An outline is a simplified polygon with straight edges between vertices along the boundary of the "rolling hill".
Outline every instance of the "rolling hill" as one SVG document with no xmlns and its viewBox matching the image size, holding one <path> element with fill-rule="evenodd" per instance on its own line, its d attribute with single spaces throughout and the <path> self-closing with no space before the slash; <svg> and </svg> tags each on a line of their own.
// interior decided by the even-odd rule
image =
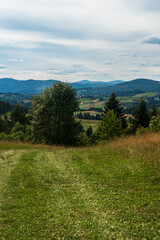
<svg viewBox="0 0 160 240">
<path fill-rule="evenodd" d="M 160 92 L 160 81 L 156 81 L 149 79 L 136 79 L 134 80 L 128 81 L 117 84 L 113 86 L 94 88 L 87 88 L 87 91 L 84 93 L 82 94 L 91 95 L 108 96 L 113 92 L 114 92 L 119 96 L 132 96 L 139 93 L 150 92 Z"/>
<path fill-rule="evenodd" d="M 29 94 L 33 94 L 38 93 L 42 91 L 47 87 L 49 87 L 53 85 L 54 83 L 58 81 L 59 80 L 46 80 L 48 81 L 34 80 L 30 79 L 30 80 L 23 81 L 10 78 L 1 78 L 0 81 L 0 93 L 6 93 L 10 92 L 14 93 Z"/>
<path fill-rule="evenodd" d="M 82 89 L 91 88 L 99 88 L 103 87 L 102 88 L 110 86 L 114 86 L 115 85 L 124 82 L 121 80 L 110 81 L 106 82 L 102 81 L 97 81 L 81 80 L 83 81 L 78 81 L 70 84 L 74 87 L 74 88 L 78 90 Z"/>
<path fill-rule="evenodd" d="M 148 79 L 137 79 L 130 81 L 121 83 L 114 86 L 112 86 L 105 88 L 106 92 L 110 94 L 110 93 L 114 92 L 118 94 L 120 94 L 124 92 L 140 91 L 145 92 L 160 92 L 160 82 Z"/>
</svg>

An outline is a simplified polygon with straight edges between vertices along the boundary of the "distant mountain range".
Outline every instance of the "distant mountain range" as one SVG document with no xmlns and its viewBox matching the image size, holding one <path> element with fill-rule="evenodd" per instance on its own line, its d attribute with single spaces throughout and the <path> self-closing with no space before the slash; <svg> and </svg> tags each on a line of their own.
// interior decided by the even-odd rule
<svg viewBox="0 0 160 240">
<path fill-rule="evenodd" d="M 125 82 L 121 80 L 104 82 L 102 81 L 94 81 L 84 80 L 71 83 L 72 87 L 76 89 L 79 94 L 79 95 L 83 93 L 83 95 L 92 95 L 107 96 L 114 92 L 118 95 L 133 95 L 137 93 L 146 92 L 160 92 L 160 82 L 149 79 L 134 79 L 136 80 L 129 81 L 125 81 Z M 17 80 L 10 78 L 1 78 L 0 81 L 0 93 L 9 93 L 9 92 L 13 93 L 28 94 L 32 95 L 36 93 L 38 93 L 42 91 L 47 87 L 53 86 L 52 85 L 56 82 L 58 82 L 58 80 L 32 80 L 34 79 L 26 80 Z"/>
<path fill-rule="evenodd" d="M 32 79 L 24 81 L 12 79 L 13 78 L 1 78 L 0 81 L 0 93 L 6 93 L 10 92 L 14 93 L 29 94 L 33 94 L 38 93 L 42 91 L 47 87 L 49 87 L 53 85 L 58 80 L 49 80 L 45 81 L 37 80 L 32 80 Z"/>
<path fill-rule="evenodd" d="M 35 80 L 31 79 L 29 80 L 17 80 L 10 78 L 1 78 L 0 81 L 0 93 L 9 93 L 7 92 L 26 94 L 33 94 L 38 93 L 42 91 L 47 87 L 53 86 L 52 85 L 56 82 L 60 82 L 57 80 Z M 110 86 L 120 83 L 124 82 L 120 80 L 114 81 L 105 82 L 101 81 L 95 81 L 83 80 L 81 81 L 76 81 L 78 82 L 71 83 L 72 87 L 76 89 L 77 90 L 89 88 L 98 88 Z"/>
<path fill-rule="evenodd" d="M 98 88 L 102 87 L 102 88 L 104 87 L 113 86 L 120 83 L 124 83 L 123 82 L 122 80 L 109 81 L 107 82 L 101 81 L 97 81 L 81 80 L 83 81 L 78 81 L 70 84 L 74 87 L 74 88 L 78 90 L 86 88 Z"/>
</svg>

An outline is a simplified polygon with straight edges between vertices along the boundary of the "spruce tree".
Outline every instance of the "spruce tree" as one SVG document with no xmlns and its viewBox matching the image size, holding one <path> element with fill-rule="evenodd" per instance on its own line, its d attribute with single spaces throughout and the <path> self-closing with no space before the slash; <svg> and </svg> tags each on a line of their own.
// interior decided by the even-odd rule
<svg viewBox="0 0 160 240">
<path fill-rule="evenodd" d="M 146 105 L 146 101 L 142 98 L 140 100 L 140 104 L 139 104 L 137 109 L 136 110 L 135 119 L 134 124 L 136 128 L 140 126 L 144 127 L 145 128 L 149 126 L 150 119 L 148 110 Z"/>
<path fill-rule="evenodd" d="M 159 109 L 157 108 L 155 102 L 152 106 L 151 112 L 150 113 L 150 117 L 157 116 L 158 112 L 159 114 Z"/>
<path fill-rule="evenodd" d="M 0 115 L 0 133 L 3 132 L 4 132 L 4 121 L 1 117 Z"/>
<path fill-rule="evenodd" d="M 118 119 L 121 119 L 122 125 L 122 129 L 124 129 L 128 126 L 127 125 L 126 117 L 125 117 L 123 108 L 120 106 L 121 104 L 119 100 L 118 101 L 117 97 L 115 93 L 112 93 L 109 98 L 108 101 L 107 100 L 104 106 L 103 115 L 107 113 L 109 110 L 113 110 L 115 114 Z"/>
<path fill-rule="evenodd" d="M 89 126 L 86 130 L 86 134 L 88 138 L 92 135 L 93 131 L 92 126 Z"/>
<path fill-rule="evenodd" d="M 22 106 L 18 105 L 16 105 L 10 115 L 10 121 L 12 125 L 13 126 L 14 126 L 16 122 L 20 122 L 21 124 L 25 124 L 26 122 L 26 114 Z"/>
<path fill-rule="evenodd" d="M 109 110 L 103 115 L 102 119 L 98 125 L 95 135 L 96 140 L 105 140 L 114 139 L 112 138 L 120 137 L 122 134 L 122 123 L 120 118 L 117 118 L 117 117 L 113 110 Z"/>
</svg>

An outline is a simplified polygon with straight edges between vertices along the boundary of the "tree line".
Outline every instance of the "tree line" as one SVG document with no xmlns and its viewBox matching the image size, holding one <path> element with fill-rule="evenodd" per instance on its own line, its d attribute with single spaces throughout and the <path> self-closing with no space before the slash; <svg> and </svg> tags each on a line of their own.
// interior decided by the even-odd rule
<svg viewBox="0 0 160 240">
<path fill-rule="evenodd" d="M 87 113 L 83 112 L 85 113 L 80 112 L 76 114 L 77 118 L 80 119 L 95 120 L 100 120 L 101 119 L 101 115 L 99 114 L 93 114 Z"/>
<path fill-rule="evenodd" d="M 151 111 L 148 111 L 145 100 L 141 98 L 133 119 L 128 122 L 122 106 L 115 93 L 112 93 L 109 98 L 105 103 L 97 129 L 94 133 L 90 125 L 85 132 L 82 126 L 81 122 L 76 120 L 74 113 L 79 110 L 79 101 L 76 94 L 76 91 L 67 83 L 58 82 L 51 87 L 46 89 L 41 93 L 34 96 L 32 102 L 32 106 L 29 111 L 21 106 L 16 105 L 9 114 L 0 117 L 0 139 L 23 141 L 37 143 L 63 145 L 84 145 L 88 143 L 95 143 L 100 141 L 104 141 L 129 134 L 138 134 L 150 131 L 160 131 L 160 113 L 158 108 L 154 104 Z"/>
</svg>

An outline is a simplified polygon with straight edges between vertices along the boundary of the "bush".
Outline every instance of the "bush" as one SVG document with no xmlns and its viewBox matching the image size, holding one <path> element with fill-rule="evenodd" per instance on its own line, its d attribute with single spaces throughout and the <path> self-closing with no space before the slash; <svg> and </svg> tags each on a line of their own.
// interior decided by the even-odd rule
<svg viewBox="0 0 160 240">
<path fill-rule="evenodd" d="M 86 146 L 88 143 L 88 139 L 85 133 L 81 132 L 77 137 L 76 142 L 76 146 Z"/>
<path fill-rule="evenodd" d="M 149 125 L 149 128 L 151 132 L 159 132 L 160 130 L 160 113 L 156 114 L 158 115 L 152 117 Z"/>
<path fill-rule="evenodd" d="M 98 126 L 97 130 L 93 137 L 93 139 L 102 140 L 107 140 L 112 139 L 118 137 L 122 135 L 122 126 L 121 119 L 118 119 L 116 116 L 116 115 L 113 110 L 109 110 L 106 114 L 104 114 L 102 119 Z"/>
<path fill-rule="evenodd" d="M 9 135 L 8 135 L 6 139 L 12 141 L 24 141 L 25 136 L 24 132 L 20 131 L 13 133 Z"/>
<path fill-rule="evenodd" d="M 7 138 L 7 134 L 3 132 L 1 133 L 0 134 L 0 140 L 6 140 Z"/>
<path fill-rule="evenodd" d="M 17 121 L 11 130 L 11 133 L 22 132 L 26 131 L 25 130 L 25 126 L 23 125 L 18 121 Z"/>
<path fill-rule="evenodd" d="M 149 128 L 145 128 L 141 126 L 139 126 L 136 131 L 136 135 L 140 135 L 145 134 L 149 132 Z"/>
</svg>

